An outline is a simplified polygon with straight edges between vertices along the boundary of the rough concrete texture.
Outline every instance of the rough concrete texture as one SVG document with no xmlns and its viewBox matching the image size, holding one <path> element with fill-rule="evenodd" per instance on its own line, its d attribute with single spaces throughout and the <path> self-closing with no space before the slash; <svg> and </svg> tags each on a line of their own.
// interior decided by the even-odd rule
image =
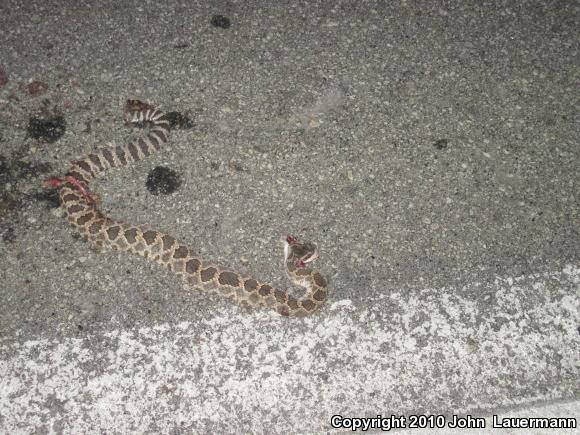
<svg viewBox="0 0 580 435">
<path fill-rule="evenodd" d="M 441 1 L 241 2 L 100 2 L 93 7 L 88 3 L 2 0 L 0 10 L 0 433 L 332 433 L 331 417 L 442 415 L 447 425 L 454 416 L 486 416 L 486 433 L 522 433 L 490 427 L 493 416 L 578 418 L 580 375 L 580 292 L 578 66 L 580 14 L 578 2 L 445 2 Z M 127 98 L 146 100 L 168 112 L 179 112 L 181 121 L 163 152 L 133 166 L 112 171 L 91 186 L 101 196 L 101 210 L 120 219 L 161 229 L 197 248 L 206 258 L 285 287 L 280 237 L 289 232 L 317 242 L 321 249 L 320 267 L 332 283 L 329 301 L 324 310 L 308 319 L 288 320 L 268 311 L 246 311 L 226 301 L 188 290 L 169 272 L 127 254 L 96 252 L 71 232 L 55 203 L 55 196 L 39 187 L 45 178 L 65 172 L 68 161 L 106 144 L 123 143 L 139 132 L 122 125 L 122 108 Z M 154 195 L 147 180 L 157 166 L 169 167 L 178 181 L 173 192 Z"/>
</svg>

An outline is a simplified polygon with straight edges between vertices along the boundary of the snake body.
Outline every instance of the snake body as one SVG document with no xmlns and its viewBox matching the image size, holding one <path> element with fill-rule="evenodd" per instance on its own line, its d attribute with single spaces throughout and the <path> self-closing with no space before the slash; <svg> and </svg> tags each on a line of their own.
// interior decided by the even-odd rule
<svg viewBox="0 0 580 435">
<path fill-rule="evenodd" d="M 223 268 L 205 261 L 191 248 L 168 234 L 139 225 L 121 222 L 103 214 L 97 207 L 97 203 L 89 192 L 89 184 L 94 177 L 110 168 L 124 166 L 142 159 L 157 151 L 167 142 L 170 130 L 169 118 L 161 111 L 143 103 L 129 101 L 124 119 L 129 123 L 149 126 L 148 133 L 123 145 L 101 148 L 78 160 L 73 161 L 64 179 L 49 179 L 50 186 L 58 188 L 60 201 L 69 224 L 79 233 L 98 248 L 105 248 L 138 254 L 173 271 L 189 285 L 213 292 L 234 300 L 244 306 L 255 307 L 271 307 L 284 316 L 304 316 L 312 313 L 321 307 L 327 297 L 327 282 L 320 272 L 311 268 L 310 263 L 317 258 L 316 246 L 309 242 L 299 242 L 291 235 L 286 239 L 284 253 L 285 270 L 291 281 L 305 288 L 305 294 L 298 298 L 271 285 Z"/>
</svg>

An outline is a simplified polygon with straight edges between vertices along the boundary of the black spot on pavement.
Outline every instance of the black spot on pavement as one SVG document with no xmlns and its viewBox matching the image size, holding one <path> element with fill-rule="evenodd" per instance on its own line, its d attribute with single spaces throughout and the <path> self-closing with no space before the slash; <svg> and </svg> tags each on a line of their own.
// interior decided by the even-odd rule
<svg viewBox="0 0 580 435">
<path fill-rule="evenodd" d="M 166 113 L 166 117 L 169 121 L 172 129 L 173 128 L 177 127 L 181 129 L 190 129 L 194 126 L 193 122 L 189 117 L 185 116 L 179 112 L 172 112 Z"/>
<path fill-rule="evenodd" d="M 42 119 L 34 117 L 29 118 L 27 130 L 29 136 L 35 139 L 38 139 L 50 143 L 57 141 L 63 135 L 66 130 L 66 122 L 63 116 L 53 116 L 53 117 Z"/>
<path fill-rule="evenodd" d="M 163 194 L 169 194 L 178 189 L 181 184 L 181 180 L 178 174 L 170 168 L 159 166 L 153 169 L 149 174 L 147 178 L 146 185 L 147 189 L 154 195 Z"/>
<path fill-rule="evenodd" d="M 5 176 L 8 174 L 8 164 L 6 159 L 4 156 L 0 155 L 0 177 Z"/>
<path fill-rule="evenodd" d="M 16 212 L 20 209 L 21 203 L 18 197 L 10 192 L 0 192 L 0 223 L 9 216 Z"/>
<path fill-rule="evenodd" d="M 14 166 L 16 177 L 20 179 L 25 177 L 29 178 L 38 176 L 44 174 L 48 173 L 51 169 L 51 165 L 48 163 L 34 163 L 22 161 L 16 161 Z"/>
<path fill-rule="evenodd" d="M 441 150 L 445 149 L 448 147 L 449 141 L 448 139 L 438 139 L 433 145 L 436 149 Z"/>
<path fill-rule="evenodd" d="M 217 27 L 225 29 L 229 28 L 231 25 L 230 19 L 223 15 L 214 15 L 211 20 L 211 24 L 215 27 Z"/>
<path fill-rule="evenodd" d="M 54 209 L 60 207 L 60 201 L 57 189 L 47 189 L 33 194 L 34 199 L 40 202 L 45 202 L 49 209 Z"/>
<path fill-rule="evenodd" d="M 12 227 L 8 227 L 3 231 L 2 235 L 2 239 L 5 243 L 10 244 L 14 243 L 16 240 L 16 236 L 13 228 Z"/>
</svg>

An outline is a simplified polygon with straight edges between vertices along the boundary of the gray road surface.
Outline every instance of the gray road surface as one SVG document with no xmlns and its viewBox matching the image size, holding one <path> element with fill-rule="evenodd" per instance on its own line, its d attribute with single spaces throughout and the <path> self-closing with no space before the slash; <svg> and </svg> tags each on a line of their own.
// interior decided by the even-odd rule
<svg viewBox="0 0 580 435">
<path fill-rule="evenodd" d="M 577 425 L 580 378 L 580 217 L 580 153 L 578 127 L 579 6 L 577 2 L 310 1 L 306 2 L 100 2 L 94 6 L 85 2 L 0 0 L 0 433 L 322 433 L 340 431 L 330 425 L 333 414 L 347 418 L 403 416 L 408 420 L 401 433 L 420 433 L 409 426 L 413 415 L 441 415 L 446 426 L 457 416 L 487 417 L 482 433 L 522 433 L 491 427 L 493 416 L 573 418 Z M 41 181 L 64 172 L 68 161 L 106 144 L 123 143 L 138 133 L 122 124 L 122 108 L 127 98 L 141 99 L 184 117 L 163 152 L 136 165 L 111 172 L 93 185 L 105 214 L 162 229 L 196 247 L 206 258 L 285 287 L 280 237 L 289 232 L 317 242 L 321 249 L 320 266 L 332 285 L 328 304 L 319 315 L 292 321 L 264 311 L 248 311 L 184 287 L 172 274 L 133 256 L 95 251 L 73 234 Z M 171 194 L 152 195 L 145 181 L 158 165 L 174 170 L 181 182 Z M 546 429 L 529 433 L 574 433 Z"/>
</svg>

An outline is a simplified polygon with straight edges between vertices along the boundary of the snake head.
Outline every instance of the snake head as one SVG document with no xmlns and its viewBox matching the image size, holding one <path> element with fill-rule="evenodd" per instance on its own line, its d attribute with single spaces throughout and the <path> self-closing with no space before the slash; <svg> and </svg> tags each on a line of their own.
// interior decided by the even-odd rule
<svg viewBox="0 0 580 435">
<path fill-rule="evenodd" d="M 305 268 L 307 264 L 319 258 L 317 247 L 313 242 L 299 242 L 293 235 L 288 235 L 285 242 L 285 258 L 287 262 L 289 261 L 293 263 L 296 268 Z"/>
</svg>

